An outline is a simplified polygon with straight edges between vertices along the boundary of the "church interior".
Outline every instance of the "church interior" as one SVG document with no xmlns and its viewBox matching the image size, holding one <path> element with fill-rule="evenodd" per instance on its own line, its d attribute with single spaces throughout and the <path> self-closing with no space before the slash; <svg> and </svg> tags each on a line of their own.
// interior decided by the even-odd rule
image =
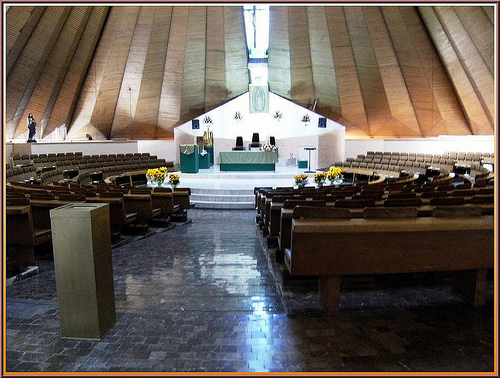
<svg viewBox="0 0 500 378">
<path fill-rule="evenodd" d="M 209 373 L 369 375 L 392 374 L 498 374 L 498 367 L 496 131 L 497 4 L 489 1 L 479 4 L 237 4 L 87 4 L 3 3 L 4 66 L 3 201 L 3 374 L 193 374 Z"/>
</svg>

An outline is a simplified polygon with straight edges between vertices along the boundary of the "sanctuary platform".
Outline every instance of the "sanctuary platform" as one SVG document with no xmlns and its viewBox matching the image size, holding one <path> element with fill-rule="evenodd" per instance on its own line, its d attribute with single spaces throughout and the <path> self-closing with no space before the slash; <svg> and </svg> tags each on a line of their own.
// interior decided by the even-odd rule
<svg viewBox="0 0 500 378">
<path fill-rule="evenodd" d="M 275 171 L 241 171 L 243 172 L 220 171 L 220 165 L 216 164 L 207 169 L 200 170 L 198 173 L 180 173 L 180 188 L 186 187 L 191 189 L 191 202 L 196 208 L 223 209 L 254 209 L 254 188 L 267 186 L 272 187 L 292 187 L 294 183 L 293 175 L 294 176 L 300 173 L 304 173 L 305 169 L 294 166 L 285 166 L 277 164 Z M 313 182 L 313 174 L 310 174 L 310 182 Z"/>
</svg>

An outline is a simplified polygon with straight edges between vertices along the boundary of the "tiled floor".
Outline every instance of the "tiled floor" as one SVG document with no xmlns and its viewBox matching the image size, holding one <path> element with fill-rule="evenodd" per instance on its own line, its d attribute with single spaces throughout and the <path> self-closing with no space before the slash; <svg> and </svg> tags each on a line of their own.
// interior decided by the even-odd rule
<svg viewBox="0 0 500 378">
<path fill-rule="evenodd" d="M 117 315 L 116 324 L 101 341 L 89 341 L 61 339 L 53 264 L 50 260 L 39 260 L 40 274 L 6 286 L 6 371 L 11 372 L 358 372 L 489 372 L 494 370 L 494 305 L 493 281 L 489 280 L 487 305 L 475 310 L 451 294 L 448 277 L 444 274 L 375 277 L 354 277 L 344 281 L 340 315 L 333 317 L 327 316 L 318 305 L 316 279 L 293 279 L 286 275 L 283 266 L 274 262 L 274 251 L 269 249 L 256 224 L 254 211 L 193 210 L 188 213 L 192 222 L 113 249 L 113 261 Z"/>
</svg>

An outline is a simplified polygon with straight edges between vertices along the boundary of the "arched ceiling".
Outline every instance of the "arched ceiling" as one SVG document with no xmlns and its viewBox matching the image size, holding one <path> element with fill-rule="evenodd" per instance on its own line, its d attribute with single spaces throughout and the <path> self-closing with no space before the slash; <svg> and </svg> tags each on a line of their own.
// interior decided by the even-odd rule
<svg viewBox="0 0 500 378">
<path fill-rule="evenodd" d="M 461 135 L 474 134 L 494 134 L 494 38 L 493 7 L 469 6 L 420 6 L 351 6 L 270 7 L 271 24 L 269 54 L 269 85 L 271 90 L 303 106 L 310 106 L 317 100 L 316 111 L 346 126 L 346 133 L 351 136 L 370 137 L 428 137 L 443 134 Z"/>
<path fill-rule="evenodd" d="M 82 139 L 88 133 L 95 137 L 113 139 L 145 139 L 172 138 L 175 127 L 248 91 L 247 53 L 242 6 L 153 6 L 12 6 L 5 8 L 6 38 L 6 84 L 5 135 L 7 139 L 27 138 L 26 117 L 30 111 L 38 121 L 37 139 L 49 138 L 63 128 L 71 139 Z M 427 137 L 441 135 L 493 134 L 495 130 L 494 6 L 274 6 L 270 7 L 269 90 L 308 108 L 317 100 L 315 111 L 346 126 L 346 135 L 353 137 Z"/>
</svg>

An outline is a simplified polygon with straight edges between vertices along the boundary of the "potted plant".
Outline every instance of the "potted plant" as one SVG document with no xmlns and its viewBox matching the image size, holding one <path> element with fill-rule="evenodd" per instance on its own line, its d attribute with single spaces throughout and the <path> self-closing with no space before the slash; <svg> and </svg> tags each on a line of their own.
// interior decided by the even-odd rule
<svg viewBox="0 0 500 378">
<path fill-rule="evenodd" d="M 326 179 L 327 175 L 327 173 L 326 172 L 318 172 L 314 174 L 314 181 L 320 188 L 324 183 Z"/>
<path fill-rule="evenodd" d="M 295 183 L 299 188 L 302 187 L 307 184 L 309 178 L 307 174 L 301 174 L 294 176 Z"/>
<path fill-rule="evenodd" d="M 343 179 L 342 172 L 343 172 L 341 168 L 333 166 L 332 165 L 327 173 L 327 178 L 330 182 L 331 185 L 338 185 L 342 183 Z"/>
<path fill-rule="evenodd" d="M 175 189 L 180 182 L 180 176 L 177 174 L 171 173 L 169 176 L 169 182 L 172 188 Z"/>
</svg>

